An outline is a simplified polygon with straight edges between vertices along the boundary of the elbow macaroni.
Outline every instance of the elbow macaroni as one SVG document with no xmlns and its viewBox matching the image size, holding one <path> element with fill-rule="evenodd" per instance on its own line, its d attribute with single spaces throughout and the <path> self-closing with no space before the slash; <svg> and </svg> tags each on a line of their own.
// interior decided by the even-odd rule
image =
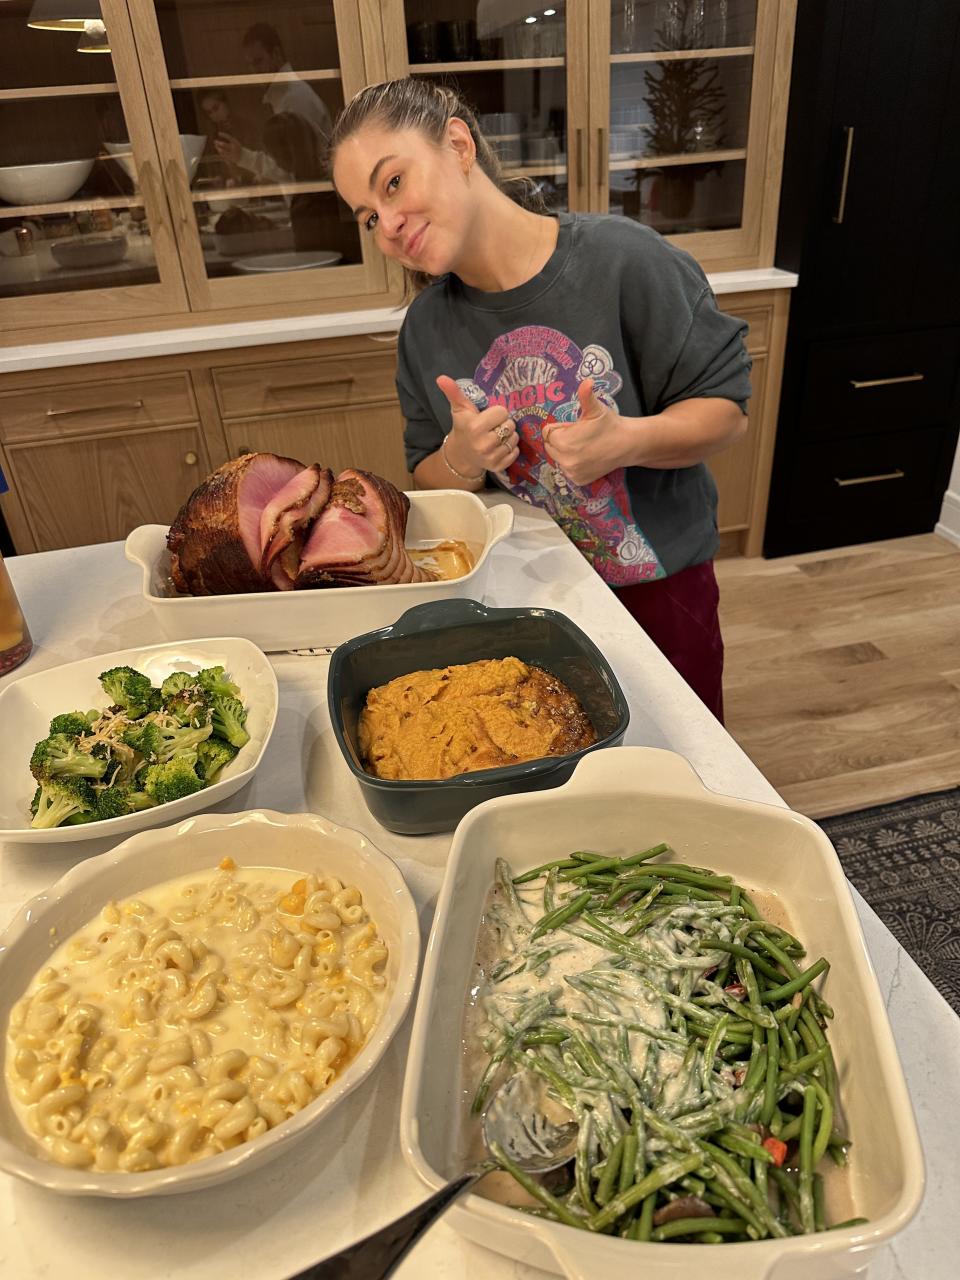
<svg viewBox="0 0 960 1280">
<path fill-rule="evenodd" d="M 66 941 L 52 956 L 10 1014 L 6 1071 L 8 1090 L 19 1119 L 53 1161 L 74 1168 L 138 1172 L 191 1162 L 253 1140 L 304 1108 L 328 1086 L 359 1051 L 380 1016 L 388 951 L 356 888 L 331 877 L 306 876 L 290 886 L 290 872 L 272 868 L 243 872 L 228 864 L 200 879 L 192 875 L 161 884 L 133 899 L 107 905 L 96 919 Z"/>
</svg>

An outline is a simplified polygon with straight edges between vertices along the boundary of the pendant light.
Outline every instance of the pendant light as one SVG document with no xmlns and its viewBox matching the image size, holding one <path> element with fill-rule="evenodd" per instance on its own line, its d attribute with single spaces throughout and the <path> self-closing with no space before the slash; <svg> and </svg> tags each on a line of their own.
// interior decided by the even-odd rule
<svg viewBox="0 0 960 1280">
<path fill-rule="evenodd" d="M 34 0 L 27 22 L 28 26 L 38 30 L 83 32 L 85 22 L 101 19 L 100 4 L 95 0 Z"/>
</svg>

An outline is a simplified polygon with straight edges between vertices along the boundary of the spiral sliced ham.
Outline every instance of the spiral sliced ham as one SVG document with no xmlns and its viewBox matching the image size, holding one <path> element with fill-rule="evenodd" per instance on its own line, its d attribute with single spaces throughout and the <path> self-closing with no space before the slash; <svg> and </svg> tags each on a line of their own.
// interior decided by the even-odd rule
<svg viewBox="0 0 960 1280">
<path fill-rule="evenodd" d="M 253 453 L 231 460 L 209 475 L 190 496 L 170 527 L 167 540 L 171 556 L 171 574 L 178 590 L 196 595 L 256 592 L 272 588 L 262 571 L 261 517 L 265 507 L 304 467 L 296 460 L 269 453 Z"/>
<path fill-rule="evenodd" d="M 322 511 L 329 499 L 334 480 L 331 470 L 314 464 L 295 475 L 264 507 L 260 522 L 261 568 L 279 590 L 292 590 L 299 567 L 299 554 L 307 531 Z"/>
<path fill-rule="evenodd" d="M 388 481 L 367 472 L 348 468 L 335 478 L 329 469 L 273 454 L 246 454 L 223 465 L 200 484 L 181 509 L 168 532 L 172 579 L 180 592 L 202 595 L 434 580 L 432 573 L 416 566 L 404 548 L 409 499 Z"/>
<path fill-rule="evenodd" d="M 433 574 L 414 565 L 404 546 L 409 499 L 388 481 L 361 470 L 348 469 L 337 475 L 327 504 L 303 545 L 296 585 L 298 589 L 315 587 L 378 584 L 433 580 Z"/>
</svg>

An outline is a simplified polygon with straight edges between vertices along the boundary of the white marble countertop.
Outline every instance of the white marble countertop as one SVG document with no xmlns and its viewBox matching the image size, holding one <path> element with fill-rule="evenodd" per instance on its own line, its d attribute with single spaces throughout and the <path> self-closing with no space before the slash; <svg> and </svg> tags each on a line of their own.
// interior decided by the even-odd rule
<svg viewBox="0 0 960 1280">
<path fill-rule="evenodd" d="M 426 1193 L 400 1154 L 397 1119 L 409 1020 L 372 1076 L 310 1137 L 260 1171 L 192 1195 L 124 1202 L 61 1198 L 0 1174 L 0 1275 L 6 1280 L 51 1278 L 145 1280 L 281 1280 L 415 1205 Z M 687 756 L 710 788 L 746 798 L 779 802 L 774 790 L 679 678 L 567 540 L 543 514 L 518 505 L 517 532 L 495 550 L 490 603 L 502 605 L 549 605 L 572 616 L 600 644 L 628 693 L 632 717 L 626 742 L 670 748 Z M 916 1220 L 871 1264 L 870 1280 L 946 1280 L 956 1272 L 957 1151 L 960 1147 L 960 1021 L 865 903 L 855 895 L 871 956 L 884 994 L 915 1107 L 927 1164 L 927 1195 Z M 220 808 L 229 811 L 265 806 L 283 811 L 313 810 L 360 829 L 397 860 L 417 900 L 426 937 L 450 837 L 405 838 L 382 830 L 371 818 L 333 740 L 324 699 L 327 658 L 274 655 L 281 696 L 277 728 L 257 776 Z M 36 650 L 22 673 L 94 654 L 156 641 L 152 620 L 139 595 L 138 571 L 123 559 L 120 543 L 15 558 L 6 562 L 35 638 Z M 465 1241 L 440 1221 L 396 1272 L 398 1280 L 534 1280 L 543 1274 Z M 0 849 L 0 927 L 4 927 L 25 899 L 48 886 L 78 860 L 109 847 L 102 841 L 48 846 L 8 844 Z"/>
<path fill-rule="evenodd" d="M 366 334 L 394 333 L 398 330 L 406 309 L 400 306 L 231 323 L 168 329 L 106 337 L 0 347 L 0 374 L 138 358 Z M 796 287 L 797 274 L 772 267 L 759 269 L 708 274 L 708 280 L 717 295 Z"/>
</svg>

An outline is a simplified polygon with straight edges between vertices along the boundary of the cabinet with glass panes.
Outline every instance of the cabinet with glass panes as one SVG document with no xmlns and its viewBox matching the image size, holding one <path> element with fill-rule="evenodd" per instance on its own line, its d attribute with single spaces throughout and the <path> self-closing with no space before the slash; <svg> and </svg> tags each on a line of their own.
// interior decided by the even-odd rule
<svg viewBox="0 0 960 1280">
<path fill-rule="evenodd" d="M 617 213 L 640 220 L 680 243 L 712 270 L 770 265 L 782 126 L 770 118 L 775 69 L 787 77 L 794 0 L 560 0 L 547 7 L 511 0 L 384 0 L 389 74 L 427 76 L 455 85 L 477 113 L 480 124 L 498 152 L 505 172 L 530 177 L 551 207 Z"/>
<path fill-rule="evenodd" d="M 0 6 L 0 325 L 23 329 L 48 323 L 117 318 L 128 319 L 185 310 L 186 300 L 179 258 L 168 217 L 154 135 L 151 128 L 127 8 L 123 0 L 103 0 L 102 4 L 53 0 L 10 0 Z M 129 178 L 134 170 L 141 176 L 135 185 Z"/>
</svg>

